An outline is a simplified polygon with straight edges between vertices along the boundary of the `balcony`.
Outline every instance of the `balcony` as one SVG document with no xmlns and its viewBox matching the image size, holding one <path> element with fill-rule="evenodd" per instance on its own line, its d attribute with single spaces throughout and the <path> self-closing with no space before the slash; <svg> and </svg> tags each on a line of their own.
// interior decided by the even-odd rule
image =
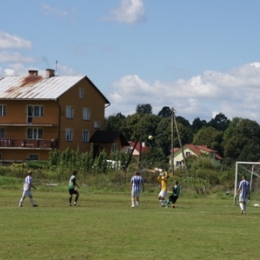
<svg viewBox="0 0 260 260">
<path fill-rule="evenodd" d="M 0 148 L 3 149 L 44 149 L 49 150 L 53 149 L 58 148 L 58 141 L 56 140 L 40 140 L 22 139 L 0 139 Z"/>
</svg>

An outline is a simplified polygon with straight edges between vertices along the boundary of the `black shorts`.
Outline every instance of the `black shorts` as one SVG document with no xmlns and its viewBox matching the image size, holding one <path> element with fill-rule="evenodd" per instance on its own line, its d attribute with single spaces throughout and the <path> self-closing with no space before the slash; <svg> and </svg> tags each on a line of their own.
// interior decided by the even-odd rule
<svg viewBox="0 0 260 260">
<path fill-rule="evenodd" d="M 178 196 L 171 195 L 169 198 L 169 202 L 170 200 L 173 204 L 177 201 L 178 197 Z"/>
<path fill-rule="evenodd" d="M 69 189 L 69 193 L 70 195 L 75 194 L 79 194 L 77 190 L 73 189 Z"/>
</svg>

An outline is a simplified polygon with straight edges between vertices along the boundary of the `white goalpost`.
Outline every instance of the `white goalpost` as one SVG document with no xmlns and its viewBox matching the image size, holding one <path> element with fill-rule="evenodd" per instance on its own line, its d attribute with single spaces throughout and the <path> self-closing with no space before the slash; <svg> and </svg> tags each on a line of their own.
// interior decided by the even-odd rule
<svg viewBox="0 0 260 260">
<path fill-rule="evenodd" d="M 238 161 L 236 162 L 235 173 L 234 191 L 234 207 L 236 204 L 236 195 L 238 187 L 238 184 L 240 180 L 238 180 L 239 168 L 239 167 L 243 169 L 243 171 L 250 175 L 250 180 L 248 180 L 250 183 L 250 193 L 252 190 L 253 176 L 256 175 L 254 176 L 260 177 L 260 175 L 255 171 L 255 167 L 256 165 L 260 165 L 260 162 L 250 162 Z M 251 169 L 247 166 L 250 165 L 251 165 Z"/>
</svg>

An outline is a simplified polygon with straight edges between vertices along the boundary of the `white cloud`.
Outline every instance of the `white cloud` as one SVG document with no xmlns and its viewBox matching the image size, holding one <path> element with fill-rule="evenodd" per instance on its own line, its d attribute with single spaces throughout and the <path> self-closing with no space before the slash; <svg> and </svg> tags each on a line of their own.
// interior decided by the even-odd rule
<svg viewBox="0 0 260 260">
<path fill-rule="evenodd" d="M 14 62 L 16 63 L 11 63 L 3 68 L 0 67 L 0 77 L 2 76 L 13 75 L 22 76 L 27 75 L 28 71 L 33 69 L 38 70 L 38 75 L 46 76 L 45 75 L 46 72 L 45 69 L 40 69 L 34 66 L 25 66 L 24 63 L 20 62 Z M 80 75 L 75 70 L 67 66 L 59 64 L 57 64 L 57 72 L 56 70 L 57 75 L 67 75 L 65 76 L 72 75 Z M 50 66 L 53 68 L 55 65 Z"/>
<path fill-rule="evenodd" d="M 60 16 L 67 16 L 69 14 L 68 11 L 61 10 L 54 8 L 47 4 L 43 4 L 41 8 L 42 8 L 42 10 L 43 14 L 48 15 L 52 14 Z M 73 11 L 74 12 L 75 12 L 74 8 Z"/>
<path fill-rule="evenodd" d="M 15 70 L 11 69 L 5 69 L 4 71 L 4 75 L 9 76 L 17 75 L 15 73 Z"/>
<path fill-rule="evenodd" d="M 10 64 L 3 69 L 4 68 L 0 68 L 0 77 L 2 76 L 19 75 L 17 76 L 24 75 L 27 73 L 28 69 L 24 67 L 25 66 L 21 63 L 14 63 Z"/>
<path fill-rule="evenodd" d="M 73 69 L 65 65 L 57 64 L 57 72 L 56 70 L 57 75 L 65 75 L 69 76 L 68 75 L 72 76 L 79 75 L 79 73 L 78 73 Z"/>
<path fill-rule="evenodd" d="M 119 7 L 112 10 L 111 9 L 111 14 L 109 18 L 107 19 L 111 19 L 119 22 L 122 23 L 132 24 L 144 20 L 144 16 L 145 12 L 144 7 L 142 0 L 120 0 L 120 5 Z"/>
<path fill-rule="evenodd" d="M 25 62 L 23 63 L 35 62 L 36 60 L 34 58 L 26 56 L 22 56 L 22 55 L 16 52 L 0 52 L 0 62 Z"/>
<path fill-rule="evenodd" d="M 165 106 L 173 107 L 177 110 L 177 114 L 184 117 L 192 122 L 197 116 L 201 119 L 209 120 L 218 113 L 224 113 L 230 120 L 234 117 L 240 117 L 247 118 L 260 122 L 260 104 L 259 100 L 260 82 L 260 63 L 249 63 L 230 70 L 224 73 L 213 71 L 206 71 L 201 75 L 185 80 L 181 79 L 172 83 L 167 83 L 159 81 L 149 82 L 142 79 L 137 75 L 127 75 L 112 84 L 112 88 L 111 93 L 108 98 L 112 105 L 106 109 L 106 116 L 120 112 L 125 115 L 136 113 L 135 112 L 137 104 L 151 104 L 153 108 L 153 113 L 156 114 Z"/>
<path fill-rule="evenodd" d="M 16 48 L 21 49 L 28 49 L 32 47 L 32 45 L 30 41 L 23 39 L 18 36 L 14 35 L 11 35 L 2 31 L 0 31 L 0 49 Z"/>
</svg>

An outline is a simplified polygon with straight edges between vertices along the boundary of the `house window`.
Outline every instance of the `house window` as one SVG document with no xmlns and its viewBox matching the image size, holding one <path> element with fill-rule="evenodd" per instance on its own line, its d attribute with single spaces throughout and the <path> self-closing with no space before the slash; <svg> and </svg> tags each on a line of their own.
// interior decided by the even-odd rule
<svg viewBox="0 0 260 260">
<path fill-rule="evenodd" d="M 94 121 L 94 128 L 100 128 L 101 126 L 101 125 L 100 121 Z"/>
<path fill-rule="evenodd" d="M 190 152 L 186 152 L 185 155 L 187 157 L 191 155 L 191 153 Z"/>
<path fill-rule="evenodd" d="M 74 107 L 72 106 L 67 106 L 66 109 L 66 118 L 73 118 L 74 116 Z"/>
<path fill-rule="evenodd" d="M 82 99 L 84 98 L 84 92 L 85 92 L 84 88 L 79 88 L 79 98 Z"/>
<path fill-rule="evenodd" d="M 88 142 L 89 140 L 89 131 L 87 130 L 82 130 L 82 142 Z"/>
<path fill-rule="evenodd" d="M 0 154 L 0 160 L 2 160 L 2 154 Z"/>
<path fill-rule="evenodd" d="M 42 117 L 43 115 L 43 106 L 37 106 L 29 105 L 27 108 L 27 121 L 28 123 L 32 123 L 32 118 L 35 117 Z"/>
<path fill-rule="evenodd" d="M 6 115 L 6 106 L 4 105 L 0 105 L 0 117 L 2 117 Z"/>
<path fill-rule="evenodd" d="M 5 138 L 5 128 L 0 128 L 0 138 Z"/>
<path fill-rule="evenodd" d="M 68 141 L 73 141 L 73 129 L 67 128 L 65 130 L 65 140 Z"/>
<path fill-rule="evenodd" d="M 43 106 L 28 106 L 28 116 L 35 117 L 42 117 L 43 115 Z"/>
<path fill-rule="evenodd" d="M 181 166 L 181 162 L 180 161 L 176 161 L 176 167 L 180 167 Z"/>
<path fill-rule="evenodd" d="M 43 129 L 39 128 L 27 128 L 27 137 L 25 138 L 30 139 L 42 139 L 43 135 Z"/>
<path fill-rule="evenodd" d="M 117 146 L 114 142 L 112 145 L 112 152 L 116 152 L 117 150 Z"/>
<path fill-rule="evenodd" d="M 83 111 L 83 120 L 90 120 L 90 109 L 89 108 L 85 108 L 84 106 Z"/>
<path fill-rule="evenodd" d="M 38 154 L 29 154 L 28 157 L 29 160 L 38 160 L 39 158 Z"/>
</svg>

